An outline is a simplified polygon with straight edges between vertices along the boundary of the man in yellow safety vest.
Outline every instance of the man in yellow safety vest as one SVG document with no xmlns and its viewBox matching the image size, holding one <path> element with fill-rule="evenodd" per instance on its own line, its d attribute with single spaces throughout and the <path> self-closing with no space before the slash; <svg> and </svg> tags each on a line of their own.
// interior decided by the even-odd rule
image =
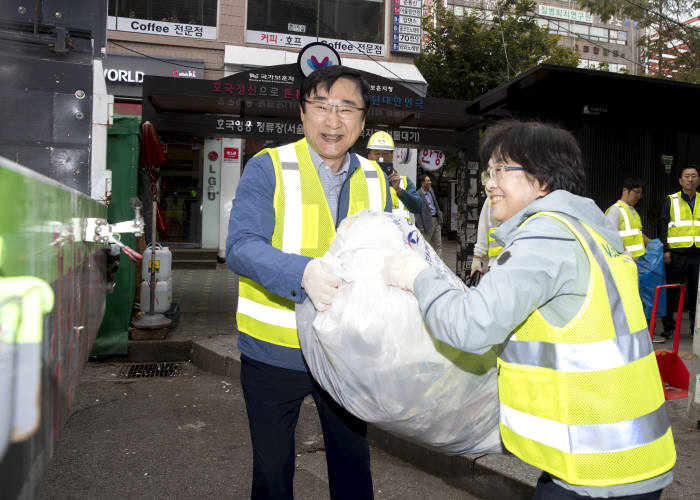
<svg viewBox="0 0 700 500">
<path fill-rule="evenodd" d="M 302 83 L 300 95 L 300 114 L 305 137 L 298 142 L 264 150 L 247 163 L 232 205 L 226 249 L 226 263 L 239 277 L 239 296 L 236 320 L 240 334 L 238 344 L 241 355 L 241 380 L 250 426 L 253 449 L 253 473 L 252 498 L 293 499 L 294 449 L 294 432 L 302 402 L 308 394 L 314 398 L 323 430 L 331 498 L 373 498 L 365 424 L 340 407 L 311 377 L 301 351 L 297 331 L 295 304 L 309 298 L 319 312 L 328 309 L 342 279 L 322 267 L 320 258 L 327 250 L 339 224 L 345 217 L 364 209 L 391 212 L 391 202 L 387 178 L 379 166 L 350 151 L 363 129 L 370 102 L 369 85 L 358 71 L 341 66 L 328 66 L 312 72 Z"/>
<path fill-rule="evenodd" d="M 487 271 L 488 263 L 499 255 L 502 248 L 498 242 L 493 238 L 492 233 L 500 226 L 500 222 L 494 218 L 492 211 L 491 200 L 487 198 L 482 207 L 477 228 L 477 240 L 474 247 L 474 253 L 470 273 L 470 278 L 477 272 L 485 273 Z"/>
<path fill-rule="evenodd" d="M 391 187 L 390 192 L 392 200 L 392 212 L 398 215 L 403 215 L 406 219 L 411 220 L 411 213 L 416 213 L 420 212 L 422 205 L 422 201 L 417 193 L 415 185 L 409 177 L 400 175 L 393 164 L 394 142 L 391 136 L 387 132 L 379 131 L 373 134 L 370 138 L 367 145 L 367 158 L 372 161 L 378 162 L 387 175 Z"/>
<path fill-rule="evenodd" d="M 607 218 L 618 230 L 626 250 L 635 260 L 645 254 L 645 247 L 649 240 L 643 232 L 643 227 L 640 216 L 634 208 L 643 196 L 643 188 L 642 179 L 635 177 L 629 177 L 624 180 L 620 199 L 614 204 L 606 210 L 605 214 Z"/>
<path fill-rule="evenodd" d="M 700 264 L 700 207 L 696 203 L 696 194 L 700 181 L 700 171 L 696 165 L 688 165 L 680 172 L 679 181 L 681 191 L 668 195 L 661 211 L 659 234 L 664 247 L 664 261 L 666 265 L 666 278 L 668 283 L 687 283 L 685 302 L 689 311 L 690 336 L 694 334 L 698 279 Z M 674 313 L 677 309 L 678 289 L 669 288 L 667 292 L 667 312 L 663 320 L 665 337 L 671 337 L 675 327 Z"/>
</svg>

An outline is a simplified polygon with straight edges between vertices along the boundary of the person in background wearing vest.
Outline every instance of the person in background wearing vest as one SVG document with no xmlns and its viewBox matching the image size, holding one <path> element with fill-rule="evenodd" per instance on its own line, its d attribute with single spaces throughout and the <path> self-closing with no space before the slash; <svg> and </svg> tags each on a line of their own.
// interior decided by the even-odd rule
<svg viewBox="0 0 700 500">
<path fill-rule="evenodd" d="M 700 183 L 700 171 L 696 165 L 688 165 L 680 172 L 679 181 L 681 191 L 667 196 L 661 212 L 659 234 L 664 247 L 664 261 L 666 265 L 666 275 L 667 283 L 687 283 L 685 302 L 689 311 L 690 335 L 694 334 L 698 280 L 698 274 L 700 266 L 700 206 L 696 205 L 696 191 Z M 664 329 L 664 337 L 668 338 L 672 336 L 675 328 L 674 312 L 677 311 L 678 299 L 678 289 L 667 289 L 667 313 L 663 319 Z"/>
<path fill-rule="evenodd" d="M 618 201 L 606 210 L 605 214 L 608 219 L 618 231 L 622 239 L 626 251 L 633 257 L 635 261 L 644 254 L 646 245 L 650 240 L 643 232 L 643 228 L 640 216 L 634 208 L 643 196 L 643 184 L 641 178 L 629 177 L 623 181 L 623 185 L 621 197 Z"/>
<path fill-rule="evenodd" d="M 491 200 L 487 198 L 482 207 L 477 228 L 477 239 L 475 244 L 474 251 L 470 273 L 470 278 L 477 272 L 486 273 L 488 265 L 490 261 L 498 256 L 501 250 L 500 244 L 492 237 L 492 233 L 499 227 L 500 223 L 493 217 L 491 209 Z M 485 185 L 485 180 L 482 179 L 482 184 Z"/>
<path fill-rule="evenodd" d="M 439 208 L 438 202 L 432 187 L 432 179 L 428 174 L 424 174 L 418 177 L 421 187 L 418 192 L 422 202 L 422 206 L 421 210 L 415 213 L 416 218 L 415 225 L 422 233 L 425 239 L 433 248 L 440 258 L 442 255 L 441 230 L 442 218 L 442 213 Z"/>
<path fill-rule="evenodd" d="M 400 176 L 393 166 L 394 141 L 388 133 L 382 131 L 378 131 L 371 136 L 367 145 L 367 158 L 380 164 L 387 174 L 390 185 L 390 192 L 392 200 L 392 212 L 402 216 L 411 221 L 411 212 L 415 213 L 420 212 L 422 206 L 422 202 L 416 191 L 414 183 L 406 176 Z"/>
<path fill-rule="evenodd" d="M 309 373 L 299 345 L 294 306 L 309 298 L 318 311 L 324 311 L 330 306 L 342 279 L 323 268 L 319 259 L 327 251 L 339 223 L 346 217 L 364 208 L 391 212 L 391 200 L 386 176 L 378 166 L 350 151 L 362 131 L 370 102 L 369 85 L 358 71 L 342 66 L 329 66 L 312 72 L 302 83 L 300 91 L 300 115 L 305 137 L 298 142 L 262 151 L 248 162 L 241 178 L 231 210 L 226 250 L 226 264 L 239 275 L 239 296 L 236 319 L 240 334 L 238 344 L 241 355 L 241 380 L 249 421 L 253 450 L 253 471 L 252 498 L 292 499 L 295 464 L 294 432 L 302 402 L 309 393 L 315 401 L 323 431 L 331 497 L 342 499 L 373 498 L 366 425 L 335 403 L 317 384 Z"/>
<path fill-rule="evenodd" d="M 382 273 L 387 283 L 415 293 L 425 321 L 436 339 L 468 353 L 500 352 L 497 359 L 501 436 L 506 449 L 527 463 L 543 470 L 536 487 L 534 499 L 592 498 L 659 499 L 663 488 L 672 482 L 676 455 L 662 384 L 637 287 L 637 267 L 632 258 L 624 254 L 622 239 L 593 201 L 582 196 L 585 180 L 581 151 L 573 135 L 558 127 L 538 122 L 505 121 L 493 125 L 483 136 L 479 151 L 483 162 L 488 164 L 486 188 L 495 218 L 503 222 L 492 235 L 503 247 L 498 259 L 477 286 L 463 291 L 453 286 L 409 248 L 386 257 Z"/>
</svg>

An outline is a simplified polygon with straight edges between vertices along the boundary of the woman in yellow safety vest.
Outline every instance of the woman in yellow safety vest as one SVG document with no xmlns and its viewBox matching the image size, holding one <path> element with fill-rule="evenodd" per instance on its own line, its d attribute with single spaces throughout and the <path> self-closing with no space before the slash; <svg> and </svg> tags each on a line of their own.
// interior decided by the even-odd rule
<svg viewBox="0 0 700 500">
<path fill-rule="evenodd" d="M 498 378 L 501 437 L 506 448 L 525 462 L 543 470 L 536 487 L 534 499 L 575 498 L 614 498 L 659 499 L 662 489 L 672 482 L 676 455 L 659 372 L 637 288 L 637 273 L 635 261 L 625 254 L 621 238 L 592 200 L 583 197 L 584 175 L 580 148 L 571 134 L 560 128 L 538 122 L 505 121 L 492 126 L 482 139 L 480 150 L 483 162 L 489 161 L 483 178 L 495 218 L 503 222 L 492 237 L 503 246 L 499 258 L 477 286 L 464 291 L 455 289 L 409 248 L 387 258 L 383 272 L 386 282 L 414 292 L 425 320 L 435 338 L 465 352 L 483 353 L 499 345 Z"/>
</svg>

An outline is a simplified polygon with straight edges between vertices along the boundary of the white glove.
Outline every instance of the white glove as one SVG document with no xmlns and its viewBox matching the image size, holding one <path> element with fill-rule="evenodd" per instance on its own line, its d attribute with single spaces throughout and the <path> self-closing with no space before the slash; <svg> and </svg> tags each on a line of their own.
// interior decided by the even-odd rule
<svg viewBox="0 0 700 500">
<path fill-rule="evenodd" d="M 341 278 L 325 270 L 322 265 L 320 259 L 316 258 L 308 263 L 304 270 L 301 284 L 315 307 L 319 312 L 327 310 L 336 294 L 341 283 Z"/>
<path fill-rule="evenodd" d="M 428 263 L 418 254 L 414 251 L 408 248 L 403 249 L 386 257 L 384 263 L 384 267 L 382 270 L 382 275 L 385 281 L 388 285 L 400 287 L 405 290 L 413 291 L 413 287 L 415 279 L 420 272 L 429 267 Z"/>
<path fill-rule="evenodd" d="M 481 261 L 480 257 L 474 256 L 472 262 L 470 273 L 470 277 L 474 275 L 477 271 L 483 273 L 483 265 Z"/>
</svg>

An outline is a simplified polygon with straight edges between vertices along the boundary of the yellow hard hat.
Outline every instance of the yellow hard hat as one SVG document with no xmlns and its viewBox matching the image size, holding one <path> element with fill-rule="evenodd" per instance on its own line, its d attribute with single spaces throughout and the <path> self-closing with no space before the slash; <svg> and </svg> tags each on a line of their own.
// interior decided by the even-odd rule
<svg viewBox="0 0 700 500">
<path fill-rule="evenodd" d="M 387 133 L 382 131 L 378 131 L 371 136 L 367 145 L 367 149 L 379 150 L 394 151 L 394 142 L 391 136 Z"/>
</svg>

